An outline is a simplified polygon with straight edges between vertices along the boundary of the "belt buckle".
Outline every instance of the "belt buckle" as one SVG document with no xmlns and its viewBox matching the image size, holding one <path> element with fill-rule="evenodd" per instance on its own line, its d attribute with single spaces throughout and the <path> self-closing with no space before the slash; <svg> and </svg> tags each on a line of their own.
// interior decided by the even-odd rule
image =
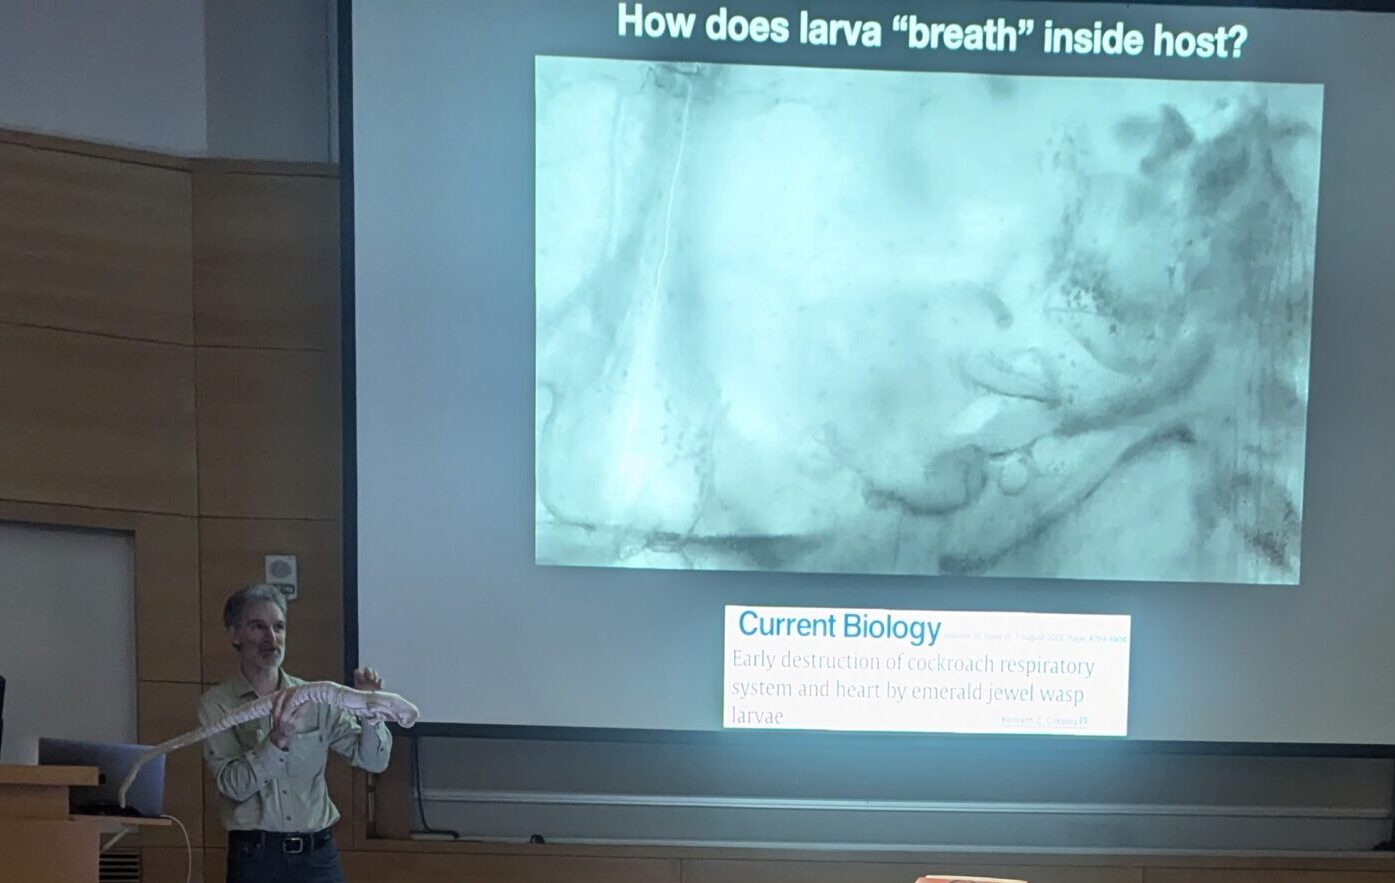
<svg viewBox="0 0 1395 883">
<path fill-rule="evenodd" d="M 301 835 L 294 835 L 283 838 L 282 845 L 282 851 L 287 854 L 299 854 L 305 852 L 305 837 Z"/>
</svg>

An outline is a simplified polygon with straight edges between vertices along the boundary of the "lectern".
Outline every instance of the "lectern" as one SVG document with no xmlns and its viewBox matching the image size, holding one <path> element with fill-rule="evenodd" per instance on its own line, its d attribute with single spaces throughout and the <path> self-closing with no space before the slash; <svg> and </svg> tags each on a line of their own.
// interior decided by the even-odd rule
<svg viewBox="0 0 1395 883">
<path fill-rule="evenodd" d="M 6 880 L 60 883 L 97 883 L 101 830 L 100 819 L 76 819 L 70 815 L 68 789 L 72 786 L 96 786 L 100 771 L 95 767 L 0 765 L 0 867 Z"/>
</svg>

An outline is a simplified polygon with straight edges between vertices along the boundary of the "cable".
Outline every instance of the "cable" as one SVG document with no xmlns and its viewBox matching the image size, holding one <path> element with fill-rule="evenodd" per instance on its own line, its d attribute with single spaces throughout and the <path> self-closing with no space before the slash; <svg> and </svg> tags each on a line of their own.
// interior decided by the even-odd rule
<svg viewBox="0 0 1395 883">
<path fill-rule="evenodd" d="M 419 749 L 420 737 L 413 737 L 412 742 L 411 767 L 412 787 L 422 825 L 420 831 L 413 831 L 417 833 L 446 834 L 457 840 L 461 839 L 458 831 L 446 829 L 434 829 L 429 823 L 426 816 L 420 773 Z"/>
<path fill-rule="evenodd" d="M 172 815 L 162 814 L 161 818 L 169 819 L 175 823 L 180 828 L 186 849 L 186 883 L 191 883 L 192 877 L 192 853 L 191 842 L 187 830 L 180 820 Z"/>
</svg>

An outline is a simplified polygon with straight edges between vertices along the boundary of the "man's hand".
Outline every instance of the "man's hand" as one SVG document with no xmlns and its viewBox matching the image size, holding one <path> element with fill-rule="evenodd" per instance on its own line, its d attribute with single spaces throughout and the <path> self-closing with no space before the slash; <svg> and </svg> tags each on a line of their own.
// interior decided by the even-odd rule
<svg viewBox="0 0 1395 883">
<path fill-rule="evenodd" d="M 353 674 L 354 688 L 359 690 L 374 691 L 383 689 L 383 680 L 381 676 L 374 668 L 364 667 L 355 670 Z M 381 716 L 370 714 L 359 718 L 362 724 L 368 726 L 379 724 L 384 720 Z"/>
<path fill-rule="evenodd" d="M 384 685 L 382 677 L 373 668 L 363 667 L 355 670 L 353 674 L 353 687 L 358 690 L 375 691 L 383 689 Z"/>
<path fill-rule="evenodd" d="M 283 751 L 288 749 L 290 736 L 300 731 L 310 708 L 314 703 L 306 702 L 293 708 L 289 706 L 290 691 L 282 691 L 275 698 L 271 712 L 272 728 L 267 739 Z"/>
</svg>

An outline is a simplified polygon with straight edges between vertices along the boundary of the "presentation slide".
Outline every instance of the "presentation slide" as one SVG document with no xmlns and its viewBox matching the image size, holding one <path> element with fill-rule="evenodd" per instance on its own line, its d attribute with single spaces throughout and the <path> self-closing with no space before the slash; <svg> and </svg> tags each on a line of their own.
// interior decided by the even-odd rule
<svg viewBox="0 0 1395 883">
<path fill-rule="evenodd" d="M 1021 613 L 749 607 L 727 606 L 724 726 L 737 728 L 1123 736 L 1127 733 L 1129 617 Z"/>
<path fill-rule="evenodd" d="M 1383 701 L 1394 660 L 1395 395 L 1395 296 L 1395 6 L 1373 10 L 1010 0 L 652 0 L 351 0 L 340 19 L 344 267 L 346 661 L 374 667 L 423 710 L 423 733 L 782 740 L 797 731 L 848 745 L 859 731 L 953 740 L 1247 745 L 1256 750 L 1384 751 L 1395 744 L 1395 703 Z"/>
<path fill-rule="evenodd" d="M 1322 105 L 1321 85 L 941 74 L 538 57 L 537 65 L 537 556 L 538 564 L 1293 584 L 1298 581 Z M 1159 492 L 1151 506 L 1107 488 L 1123 473 Z"/>
</svg>

